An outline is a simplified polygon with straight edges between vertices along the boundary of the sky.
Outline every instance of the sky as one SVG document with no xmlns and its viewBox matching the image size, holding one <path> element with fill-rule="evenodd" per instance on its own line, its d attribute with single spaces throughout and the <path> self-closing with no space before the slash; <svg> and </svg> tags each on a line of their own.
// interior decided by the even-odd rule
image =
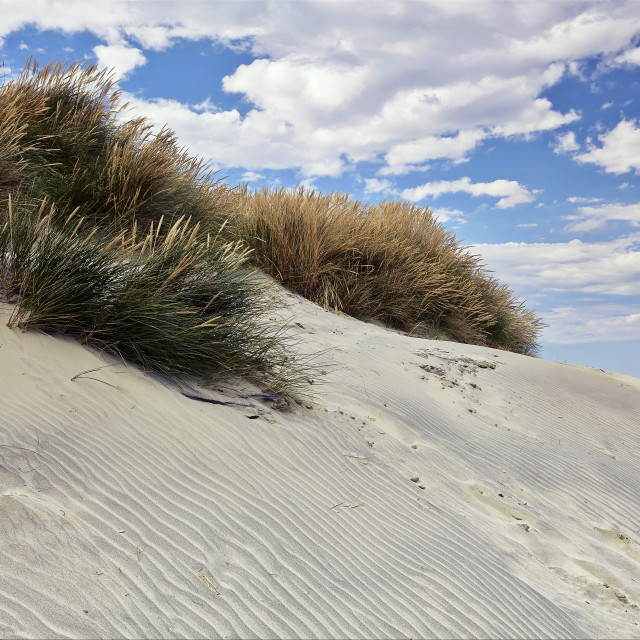
<svg viewBox="0 0 640 640">
<path fill-rule="evenodd" d="M 430 208 L 447 228 L 549 325 L 543 332 L 539 357 L 640 376 L 640 1 L 397 0 L 153 1 L 0 0 L 0 82 L 17 74 L 31 55 L 41 63 L 85 59 L 114 70 L 132 117 L 142 116 L 172 129 L 189 152 L 206 160 L 231 186 L 245 181 L 254 189 L 304 186 L 326 192 L 341 191 L 367 202 L 402 199 Z"/>
</svg>

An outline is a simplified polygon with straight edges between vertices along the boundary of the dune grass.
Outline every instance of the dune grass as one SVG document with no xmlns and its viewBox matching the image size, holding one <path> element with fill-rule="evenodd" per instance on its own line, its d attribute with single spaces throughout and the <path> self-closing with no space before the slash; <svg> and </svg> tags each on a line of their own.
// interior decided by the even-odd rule
<svg viewBox="0 0 640 640">
<path fill-rule="evenodd" d="M 154 135 L 151 125 L 142 118 L 126 119 L 127 105 L 121 103 L 120 93 L 109 71 L 76 61 L 69 64 L 59 63 L 40 68 L 36 62 L 28 62 L 19 77 L 0 86 L 0 166 L 5 169 L 0 180 L 0 192 L 15 191 L 16 185 L 28 185 L 31 195 L 48 200 L 60 220 L 79 208 L 87 222 L 99 226 L 114 225 L 120 229 L 129 228 L 135 221 L 139 228 L 146 228 L 162 216 L 169 227 L 180 217 L 189 218 L 195 223 L 207 220 L 208 231 L 219 228 L 227 217 L 232 189 L 216 181 L 215 176 L 207 172 L 204 162 L 191 156 L 179 146 L 174 134 L 166 128 Z"/>
<path fill-rule="evenodd" d="M 377 319 L 406 331 L 534 354 L 542 323 L 502 285 L 425 208 L 398 201 L 369 206 L 340 193 L 323 194 L 301 189 L 251 192 L 245 187 L 230 188 L 180 146 L 170 129 L 155 133 L 149 122 L 141 118 L 128 119 L 112 75 L 85 63 L 56 64 L 41 68 L 30 61 L 18 77 L 0 86 L 0 293 L 18 302 L 10 323 L 18 327 L 63 331 L 156 372 L 171 376 L 190 375 L 207 382 L 231 375 L 243 375 L 279 392 L 293 387 L 305 377 L 280 326 L 270 323 L 263 312 L 269 300 L 248 267 L 260 267 L 287 287 L 328 308 L 365 319 Z"/>
<path fill-rule="evenodd" d="M 430 209 L 399 201 L 385 202 L 377 205 L 363 204 L 342 193 L 324 194 L 302 189 L 250 192 L 245 188 L 235 216 L 231 220 L 235 236 L 253 249 L 253 261 L 288 287 L 317 303 L 359 318 L 380 320 L 393 327 L 428 335 L 438 335 L 462 342 L 481 344 L 527 354 L 535 353 L 542 323 L 513 296 L 509 289 L 490 276 L 477 257 L 458 244 L 455 235 L 436 222 Z"/>
<path fill-rule="evenodd" d="M 37 209 L 29 202 L 12 203 L 10 199 L 6 220 L 0 227 L 0 287 L 6 295 L 18 294 L 18 302 L 7 324 L 26 330 L 36 326 L 45 331 L 61 331 L 149 370 L 174 378 L 185 374 L 208 384 L 229 376 L 241 376 L 257 382 L 272 391 L 293 393 L 303 376 L 287 348 L 288 344 L 278 327 L 259 317 L 270 307 L 263 286 L 245 266 L 246 251 L 235 245 L 212 242 L 198 233 L 198 227 L 179 220 L 163 235 L 161 221 L 139 239 L 132 232 L 82 231 L 83 223 L 71 215 L 63 224 L 55 224 L 55 213 L 41 204 Z"/>
</svg>

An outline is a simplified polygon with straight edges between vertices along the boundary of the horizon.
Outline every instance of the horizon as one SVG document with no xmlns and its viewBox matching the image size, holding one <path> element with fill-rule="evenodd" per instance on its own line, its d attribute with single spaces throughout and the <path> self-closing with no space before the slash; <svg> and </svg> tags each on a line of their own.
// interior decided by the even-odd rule
<svg viewBox="0 0 640 640">
<path fill-rule="evenodd" d="M 409 2 L 146 2 L 92 3 L 90 16 L 82 2 L 8 0 L 0 33 L 0 60 L 5 81 L 19 73 L 30 55 L 42 64 L 81 58 L 115 70 L 130 116 L 146 116 L 158 127 L 168 126 L 192 155 L 202 157 L 231 184 L 247 182 L 252 189 L 304 186 L 326 192 L 341 191 L 368 202 L 401 199 L 429 207 L 464 246 L 481 255 L 487 267 L 550 326 L 543 333 L 539 357 L 640 376 L 640 180 L 640 110 L 636 96 L 640 85 L 640 4 L 629 2 L 534 3 L 413 1 Z"/>
</svg>

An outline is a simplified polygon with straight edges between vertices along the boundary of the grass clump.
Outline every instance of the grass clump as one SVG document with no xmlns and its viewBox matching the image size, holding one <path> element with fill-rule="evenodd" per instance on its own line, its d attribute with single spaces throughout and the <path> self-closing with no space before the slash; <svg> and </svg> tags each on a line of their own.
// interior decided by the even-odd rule
<svg viewBox="0 0 640 640">
<path fill-rule="evenodd" d="M 269 306 L 264 297 L 264 287 L 245 266 L 247 252 L 232 244 L 221 245 L 200 235 L 197 228 L 179 220 L 162 236 L 162 220 L 139 239 L 133 231 L 116 234 L 96 229 L 86 233 L 74 215 L 57 225 L 55 212 L 29 202 L 10 203 L 7 211 L 0 215 L 0 289 L 7 296 L 19 296 L 8 324 L 25 330 L 36 327 L 46 331 L 60 331 L 154 372 L 178 379 L 185 374 L 207 384 L 231 376 L 243 376 L 274 392 L 293 392 L 302 376 L 288 351 L 281 329 L 260 317 Z"/>
<path fill-rule="evenodd" d="M 37 62 L 28 62 L 18 77 L 0 86 L 0 168 L 6 169 L 0 178 L 0 194 L 15 193 L 16 187 L 27 185 L 32 196 L 46 200 L 55 207 L 56 217 L 63 220 L 76 209 L 81 209 L 88 223 L 102 227 L 114 224 L 121 229 L 130 228 L 134 221 L 143 229 L 163 216 L 169 227 L 180 217 L 189 218 L 195 223 L 206 220 L 211 229 L 218 229 L 228 214 L 231 189 L 217 182 L 202 161 L 192 157 L 178 144 L 174 134 L 166 128 L 154 135 L 150 123 L 143 118 L 125 119 L 127 104 L 121 104 L 120 93 L 110 72 L 78 61 L 69 64 L 59 63 L 40 68 Z"/>
<path fill-rule="evenodd" d="M 340 193 L 324 194 L 304 189 L 250 192 L 245 188 L 238 212 L 232 220 L 236 236 L 253 249 L 253 261 L 284 284 L 320 305 L 363 319 L 378 319 L 393 327 L 430 334 L 439 333 L 457 341 L 480 344 L 527 354 L 535 353 L 542 323 L 515 298 L 508 288 L 490 276 L 478 259 L 457 243 L 455 236 L 436 221 L 429 209 L 398 201 L 369 206 Z"/>
<path fill-rule="evenodd" d="M 189 156 L 166 128 L 155 135 L 145 119 L 126 120 L 111 74 L 86 63 L 56 64 L 42 68 L 29 61 L 19 76 L 0 87 L 0 293 L 18 303 L 8 324 L 14 326 L 64 332 L 152 371 L 175 378 L 187 375 L 206 383 L 230 376 L 243 376 L 272 391 L 297 395 L 305 378 L 300 359 L 293 357 L 282 327 L 269 322 L 263 313 L 270 304 L 263 284 L 250 269 L 247 249 L 217 233 L 227 216 L 231 189 L 218 183 L 200 161 Z"/>
</svg>

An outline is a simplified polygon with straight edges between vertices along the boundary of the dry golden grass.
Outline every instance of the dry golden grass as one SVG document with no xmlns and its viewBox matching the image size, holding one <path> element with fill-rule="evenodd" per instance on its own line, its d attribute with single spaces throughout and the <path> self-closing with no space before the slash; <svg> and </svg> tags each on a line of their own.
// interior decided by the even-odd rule
<svg viewBox="0 0 640 640">
<path fill-rule="evenodd" d="M 101 226 L 114 223 L 128 229 L 134 221 L 143 229 L 163 216 L 170 225 L 183 216 L 197 223 L 205 217 L 220 226 L 228 213 L 230 188 L 217 182 L 207 170 L 204 162 L 191 156 L 179 146 L 174 134 L 166 129 L 155 135 L 149 122 L 141 118 L 125 120 L 127 105 L 122 103 L 111 73 L 77 61 L 70 64 L 59 63 L 40 68 L 36 62 L 27 64 L 17 79 L 0 86 L 0 168 L 5 169 L 0 180 L 0 196 L 21 187 L 39 199 L 46 198 L 62 220 L 79 207 L 84 217 Z"/>
<path fill-rule="evenodd" d="M 490 276 L 477 257 L 458 244 L 454 235 L 437 222 L 429 209 L 398 201 L 367 205 L 340 193 L 324 194 L 302 189 L 250 192 L 245 187 L 230 223 L 232 233 L 252 248 L 254 262 L 284 284 L 320 305 L 364 319 L 376 319 L 403 330 L 445 335 L 455 340 L 528 353 L 535 352 L 542 323 L 512 296 L 510 290 Z"/>
</svg>

